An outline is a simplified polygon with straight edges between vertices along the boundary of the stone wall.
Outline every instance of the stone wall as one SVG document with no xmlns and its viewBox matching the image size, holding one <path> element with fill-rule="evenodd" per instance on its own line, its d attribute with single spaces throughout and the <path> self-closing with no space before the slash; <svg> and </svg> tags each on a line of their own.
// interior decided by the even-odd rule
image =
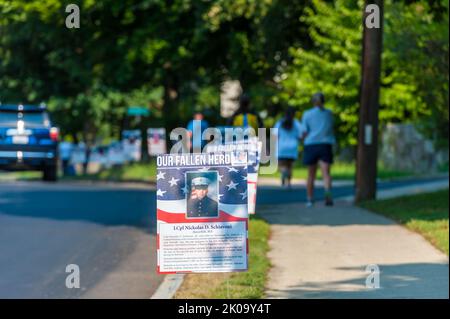
<svg viewBox="0 0 450 319">
<path fill-rule="evenodd" d="M 379 160 L 386 168 L 397 170 L 416 172 L 416 173 L 437 172 L 440 166 L 448 162 L 448 151 L 436 151 L 431 141 L 422 136 L 412 124 L 388 124 L 380 131 L 380 137 Z"/>
</svg>

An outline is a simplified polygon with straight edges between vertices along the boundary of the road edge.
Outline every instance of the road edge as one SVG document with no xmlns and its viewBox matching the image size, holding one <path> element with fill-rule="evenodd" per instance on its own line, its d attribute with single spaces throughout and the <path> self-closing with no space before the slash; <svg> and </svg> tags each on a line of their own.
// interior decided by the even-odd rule
<svg viewBox="0 0 450 319">
<path fill-rule="evenodd" d="M 184 278 L 184 274 L 172 274 L 170 275 L 166 275 L 163 281 L 155 292 L 151 297 L 150 299 L 172 299 L 175 294 L 183 282 Z"/>
<path fill-rule="evenodd" d="M 449 180 L 443 181 L 435 181 L 420 183 L 416 183 L 409 185 L 397 187 L 391 189 L 377 190 L 377 194 L 376 199 L 381 200 L 390 199 L 398 197 L 407 196 L 425 193 L 443 190 L 449 188 Z M 336 199 L 350 203 L 354 203 L 355 197 L 354 195 L 348 195 L 350 196 L 336 197 Z"/>
</svg>

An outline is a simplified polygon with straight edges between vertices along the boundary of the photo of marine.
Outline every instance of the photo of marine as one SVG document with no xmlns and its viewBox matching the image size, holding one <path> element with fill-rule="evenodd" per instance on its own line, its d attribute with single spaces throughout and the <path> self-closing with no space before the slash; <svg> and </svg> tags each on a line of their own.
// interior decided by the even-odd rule
<svg viewBox="0 0 450 319">
<path fill-rule="evenodd" d="M 187 217 L 218 217 L 218 202 L 210 197 L 208 195 L 208 189 L 212 182 L 208 178 L 204 177 L 194 177 L 191 182 L 191 191 L 188 196 L 187 203 Z"/>
</svg>

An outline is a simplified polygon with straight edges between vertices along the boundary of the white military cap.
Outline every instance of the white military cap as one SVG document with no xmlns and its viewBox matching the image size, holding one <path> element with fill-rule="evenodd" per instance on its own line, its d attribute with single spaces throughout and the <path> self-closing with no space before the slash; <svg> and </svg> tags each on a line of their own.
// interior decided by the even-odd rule
<svg viewBox="0 0 450 319">
<path fill-rule="evenodd" d="M 208 178 L 204 177 L 197 177 L 192 179 L 191 184 L 193 186 L 208 186 L 210 184 L 210 180 Z"/>
</svg>

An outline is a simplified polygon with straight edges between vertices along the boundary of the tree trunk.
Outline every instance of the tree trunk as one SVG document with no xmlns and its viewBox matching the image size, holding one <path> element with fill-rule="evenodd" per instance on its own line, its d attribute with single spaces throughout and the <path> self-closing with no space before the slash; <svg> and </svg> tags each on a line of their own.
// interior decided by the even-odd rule
<svg viewBox="0 0 450 319">
<path fill-rule="evenodd" d="M 164 126 L 169 137 L 172 129 L 180 125 L 180 114 L 178 114 L 177 106 L 178 94 L 178 84 L 177 77 L 168 72 L 167 79 L 164 84 L 163 108 Z"/>
<path fill-rule="evenodd" d="M 360 93 L 360 104 L 359 117 L 357 159 L 355 201 L 359 202 L 376 198 L 377 159 L 378 151 L 378 120 L 379 98 L 381 67 L 382 39 L 383 17 L 383 0 L 369 1 L 380 8 L 380 28 L 367 28 L 366 23 L 366 14 L 365 9 L 369 2 L 367 0 L 364 8 L 364 17 L 363 21 L 364 27 L 363 42 L 362 75 Z"/>
</svg>

